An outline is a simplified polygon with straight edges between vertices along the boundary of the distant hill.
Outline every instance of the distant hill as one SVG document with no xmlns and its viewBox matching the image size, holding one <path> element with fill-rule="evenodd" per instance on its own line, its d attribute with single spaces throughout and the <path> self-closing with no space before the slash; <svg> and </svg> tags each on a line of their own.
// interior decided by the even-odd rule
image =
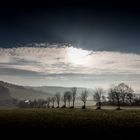
<svg viewBox="0 0 140 140">
<path fill-rule="evenodd" d="M 0 106 L 12 106 L 13 104 L 13 98 L 11 97 L 9 89 L 5 87 L 0 85 Z"/>
<path fill-rule="evenodd" d="M 60 92 L 62 95 L 65 91 L 69 91 L 70 89 L 70 87 L 64 87 L 48 86 L 33 87 L 29 86 L 22 86 L 9 83 L 1 81 L 0 82 L 0 86 L 2 86 L 6 88 L 8 88 L 10 96 L 13 98 L 20 100 L 24 100 L 28 99 L 32 100 L 37 99 L 44 99 L 55 94 L 56 92 Z M 82 92 L 82 90 L 86 89 L 84 88 L 77 88 L 77 92 L 78 94 Z"/>
<path fill-rule="evenodd" d="M 62 94 L 66 91 L 71 91 L 71 88 L 73 87 L 64 87 L 50 86 L 43 86 L 39 87 L 30 87 L 33 89 L 39 91 L 50 93 L 52 95 L 53 95 L 57 92 L 60 92 Z M 86 89 L 84 88 L 79 87 L 78 86 L 77 91 L 78 94 L 82 92 L 82 90 Z"/>
<path fill-rule="evenodd" d="M 29 88 L 22 86 L 16 85 L 9 83 L 1 81 L 0 82 L 0 86 L 2 86 L 9 89 L 10 95 L 11 97 L 19 100 L 30 99 L 30 100 L 42 98 L 46 98 L 49 94 L 50 95 L 49 93 L 35 90 L 33 88 Z"/>
</svg>

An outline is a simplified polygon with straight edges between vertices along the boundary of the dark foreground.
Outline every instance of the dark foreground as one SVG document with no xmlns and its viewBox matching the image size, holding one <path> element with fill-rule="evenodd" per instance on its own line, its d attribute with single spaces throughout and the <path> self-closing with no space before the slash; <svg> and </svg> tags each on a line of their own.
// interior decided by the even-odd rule
<svg viewBox="0 0 140 140">
<path fill-rule="evenodd" d="M 88 109 L 90 110 L 74 109 L 5 109 L 1 109 L 0 112 L 0 124 L 1 134 L 7 133 L 5 134 L 8 136 L 18 136 L 22 137 L 33 136 L 37 136 L 41 137 L 42 136 L 55 138 L 64 138 L 67 140 L 67 138 L 72 138 L 76 136 L 80 138 L 85 138 L 93 136 L 91 137 L 93 138 L 98 137 L 98 138 L 102 137 L 110 139 L 127 137 L 131 138 L 130 137 L 134 138 L 139 135 L 140 127 L 140 110 L 94 110 Z"/>
</svg>

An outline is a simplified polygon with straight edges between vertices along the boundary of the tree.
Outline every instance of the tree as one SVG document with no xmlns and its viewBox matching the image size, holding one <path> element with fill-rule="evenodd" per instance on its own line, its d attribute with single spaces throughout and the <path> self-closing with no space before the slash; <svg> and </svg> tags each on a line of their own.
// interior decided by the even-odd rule
<svg viewBox="0 0 140 140">
<path fill-rule="evenodd" d="M 130 105 L 132 105 L 132 104 L 134 101 L 135 95 L 132 93 L 128 93 L 127 96 L 127 100 Z"/>
<path fill-rule="evenodd" d="M 69 91 L 65 91 L 63 95 L 63 98 L 62 99 L 64 103 L 63 108 L 67 107 L 66 106 L 67 100 L 70 108 L 70 103 L 72 99 L 71 92 Z"/>
<path fill-rule="evenodd" d="M 63 95 L 62 100 L 64 103 L 65 104 L 61 107 L 64 108 L 66 107 L 67 99 L 67 92 L 64 92 Z"/>
<path fill-rule="evenodd" d="M 113 91 L 112 93 L 112 87 L 109 91 L 108 96 L 109 103 L 112 105 L 115 105 L 116 104 L 115 95 Z"/>
<path fill-rule="evenodd" d="M 132 87 L 130 87 L 124 83 L 121 83 L 118 85 L 118 89 L 121 95 L 121 101 L 123 105 L 126 103 L 128 98 L 126 97 L 129 96 L 128 94 L 132 94 L 133 92 L 134 91 L 130 88 Z M 130 95 L 130 96 L 131 96 L 132 95 Z"/>
<path fill-rule="evenodd" d="M 104 94 L 104 90 L 101 88 L 96 88 L 94 91 L 93 100 L 95 100 L 97 105 L 98 105 L 97 109 L 101 109 L 102 98 L 104 97 L 103 94 Z"/>
<path fill-rule="evenodd" d="M 109 96 L 113 98 L 113 100 L 118 106 L 118 108 L 116 109 L 120 110 L 121 102 L 122 104 L 126 103 L 126 102 L 129 96 L 130 99 L 132 92 L 133 94 L 133 92 L 132 88 L 127 85 L 123 83 L 122 83 L 118 84 L 118 85 L 111 88 L 110 88 L 109 92 Z"/>
<path fill-rule="evenodd" d="M 113 96 L 114 100 L 116 103 L 118 107 L 117 110 L 120 110 L 120 106 L 121 98 L 121 93 L 119 91 L 118 86 L 114 86 L 116 87 L 111 88 L 109 92 L 109 93 L 113 95 L 112 98 Z"/>
<path fill-rule="evenodd" d="M 75 101 L 77 92 L 77 88 L 76 87 L 72 87 L 74 88 L 71 88 L 72 97 L 73 107 L 72 105 L 73 109 L 75 105 Z"/>
<path fill-rule="evenodd" d="M 42 99 L 38 99 L 37 102 L 38 108 L 40 108 L 44 107 L 45 101 Z"/>
<path fill-rule="evenodd" d="M 135 94 L 137 95 L 134 95 L 134 105 L 139 106 L 140 104 L 140 95 L 139 94 Z"/>
<path fill-rule="evenodd" d="M 83 91 L 82 92 L 80 98 L 80 99 L 84 104 L 82 108 L 85 109 L 86 108 L 86 104 L 88 96 L 88 90 L 86 89 Z"/>
<path fill-rule="evenodd" d="M 49 97 L 47 97 L 47 107 L 50 108 L 50 106 L 51 98 Z"/>
<path fill-rule="evenodd" d="M 107 97 L 103 95 L 102 98 L 102 102 L 106 103 L 107 102 L 106 98 Z"/>
<path fill-rule="evenodd" d="M 56 100 L 56 97 L 54 95 L 51 99 L 52 104 L 52 108 L 54 108 L 54 104 Z"/>
<path fill-rule="evenodd" d="M 67 91 L 66 93 L 66 97 L 68 101 L 69 105 L 70 108 L 70 103 L 72 99 L 72 95 L 70 91 Z"/>
<path fill-rule="evenodd" d="M 55 97 L 56 97 L 57 107 L 58 109 L 60 105 L 60 103 L 61 96 L 60 92 L 56 92 Z"/>
</svg>

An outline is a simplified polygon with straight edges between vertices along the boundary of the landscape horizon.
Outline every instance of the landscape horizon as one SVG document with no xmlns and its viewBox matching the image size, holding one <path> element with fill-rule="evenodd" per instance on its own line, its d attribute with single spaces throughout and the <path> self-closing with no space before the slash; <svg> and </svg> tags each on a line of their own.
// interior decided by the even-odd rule
<svg viewBox="0 0 140 140">
<path fill-rule="evenodd" d="M 92 139 L 100 140 L 100 138 L 105 139 L 117 140 L 131 138 L 131 140 L 139 138 L 140 122 L 140 4 L 136 2 L 131 2 L 100 0 L 96 1 L 80 0 L 50 0 L 40 1 L 35 0 L 21 1 L 14 0 L 6 1 L 0 3 L 0 133 L 1 131 L 0 139 L 4 139 L 8 136 L 15 139 L 28 139 L 31 135 L 31 139 L 36 138 L 42 139 L 43 135 L 47 139 L 78 139 L 83 138 L 87 140 Z"/>
</svg>

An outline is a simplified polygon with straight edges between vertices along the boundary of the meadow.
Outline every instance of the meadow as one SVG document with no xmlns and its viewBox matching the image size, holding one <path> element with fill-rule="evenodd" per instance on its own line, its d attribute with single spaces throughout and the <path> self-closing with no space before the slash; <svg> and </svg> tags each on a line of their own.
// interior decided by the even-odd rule
<svg viewBox="0 0 140 140">
<path fill-rule="evenodd" d="M 129 135 L 135 137 L 138 132 L 140 128 L 140 110 L 138 109 L 134 110 L 128 109 L 119 110 L 107 109 L 98 110 L 92 109 L 72 109 L 66 108 L 68 109 L 56 108 L 49 108 L 47 109 L 0 109 L 0 129 L 7 133 L 11 132 L 16 135 L 18 134 L 27 135 L 25 134 L 41 135 L 43 134 L 48 135 L 53 133 L 55 137 L 56 135 L 54 134 L 61 134 L 61 136 L 65 135 L 66 133 L 71 134 L 72 134 L 80 132 L 79 134 L 80 136 L 86 134 L 84 135 L 102 136 L 104 135 L 120 137 L 121 136 L 127 136 Z"/>
</svg>

